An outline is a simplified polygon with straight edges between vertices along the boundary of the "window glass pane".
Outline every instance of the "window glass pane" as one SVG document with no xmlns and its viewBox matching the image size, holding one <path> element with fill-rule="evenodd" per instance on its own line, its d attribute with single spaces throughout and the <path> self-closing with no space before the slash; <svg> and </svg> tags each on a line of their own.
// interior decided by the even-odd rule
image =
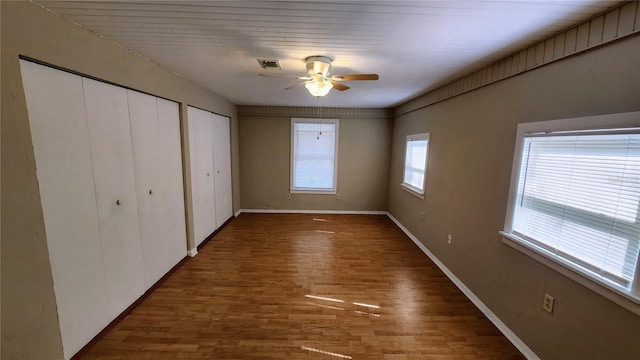
<svg viewBox="0 0 640 360">
<path fill-rule="evenodd" d="M 609 135 L 587 135 L 536 137 L 525 138 L 513 225 L 514 232 L 556 254 L 610 281 L 628 288 L 633 278 L 639 251 L 640 233 L 639 209 L 640 201 L 640 134 L 613 134 Z"/>
<path fill-rule="evenodd" d="M 428 139 L 408 139 L 406 143 L 405 158 L 405 162 L 403 182 L 404 184 L 409 185 L 421 191 L 424 191 L 424 180 L 426 167 L 427 147 Z"/>
<path fill-rule="evenodd" d="M 293 156 L 293 189 L 307 189 L 330 190 L 335 189 L 334 178 L 334 170 L 336 131 L 336 123 L 324 123 L 298 122 L 294 123 Z"/>
</svg>

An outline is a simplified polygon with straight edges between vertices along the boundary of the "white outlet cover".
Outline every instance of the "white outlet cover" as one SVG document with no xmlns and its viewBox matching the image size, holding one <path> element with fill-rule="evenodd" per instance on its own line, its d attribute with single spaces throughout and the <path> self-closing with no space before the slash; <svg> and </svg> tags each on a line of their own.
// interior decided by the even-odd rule
<svg viewBox="0 0 640 360">
<path fill-rule="evenodd" d="M 548 312 L 551 313 L 553 312 L 554 303 L 554 299 L 551 295 L 547 294 L 545 294 L 543 305 L 543 309 Z"/>
</svg>

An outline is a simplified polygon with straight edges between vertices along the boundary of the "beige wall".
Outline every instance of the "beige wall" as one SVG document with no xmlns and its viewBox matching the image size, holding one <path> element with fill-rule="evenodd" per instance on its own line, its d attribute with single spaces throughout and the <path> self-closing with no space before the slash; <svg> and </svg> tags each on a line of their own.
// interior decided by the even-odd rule
<svg viewBox="0 0 640 360">
<path fill-rule="evenodd" d="M 633 36 L 447 100 L 397 117 L 394 124 L 391 164 L 389 210 L 539 356 L 544 359 L 637 359 L 640 353 L 640 317 L 555 272 L 504 244 L 497 232 L 503 228 L 506 207 L 517 123 L 640 110 L 640 36 Z M 425 199 L 421 200 L 400 189 L 404 141 L 408 133 L 430 132 L 430 149 Z M 552 294 L 556 300 L 553 316 L 541 310 L 544 292 Z M 446 239 L 450 232 L 453 236 L 453 245 L 448 245 Z M 421 223 L 419 214 L 424 211 L 427 219 Z"/>
<path fill-rule="evenodd" d="M 339 201 L 335 195 L 314 195 L 292 194 L 289 201 L 286 196 L 290 186 L 290 153 L 291 117 L 317 117 L 316 108 L 259 107 L 239 106 L 240 167 L 242 195 L 241 204 L 242 209 L 270 209 L 386 211 L 387 207 L 390 144 L 392 123 L 390 119 L 390 111 L 382 109 L 341 109 L 337 108 L 321 109 L 321 117 L 339 119 L 337 191 L 340 195 Z"/>
<path fill-rule="evenodd" d="M 3 1 L 1 14 L 2 78 L 2 136 L 1 140 L 2 164 L 2 251 L 1 271 L 2 281 L 2 359 L 54 359 L 62 357 L 61 343 L 41 208 L 32 146 L 18 60 L 19 54 L 134 89 L 180 102 L 182 115 L 186 117 L 186 105 L 192 105 L 231 117 L 234 210 L 239 208 L 238 155 L 238 125 L 235 105 L 211 93 L 141 57 L 72 24 L 30 3 Z"/>
</svg>

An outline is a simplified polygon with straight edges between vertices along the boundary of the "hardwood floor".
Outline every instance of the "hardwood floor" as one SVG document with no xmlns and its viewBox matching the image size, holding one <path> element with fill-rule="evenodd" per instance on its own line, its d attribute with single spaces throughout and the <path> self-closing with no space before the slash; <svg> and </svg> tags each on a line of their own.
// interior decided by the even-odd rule
<svg viewBox="0 0 640 360">
<path fill-rule="evenodd" d="M 362 215 L 245 214 L 232 221 L 199 251 L 197 256 L 187 261 L 153 293 L 82 357 L 86 359 L 359 359 L 523 359 L 522 355 L 407 237 L 386 216 Z"/>
</svg>

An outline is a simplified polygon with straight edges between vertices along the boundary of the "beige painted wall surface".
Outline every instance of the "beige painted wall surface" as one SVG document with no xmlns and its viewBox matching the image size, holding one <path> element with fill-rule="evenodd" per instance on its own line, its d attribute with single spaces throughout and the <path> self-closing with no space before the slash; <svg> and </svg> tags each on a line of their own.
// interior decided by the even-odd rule
<svg viewBox="0 0 640 360">
<path fill-rule="evenodd" d="M 241 156 L 240 165 L 242 195 L 241 204 L 242 209 L 346 210 L 367 211 L 386 211 L 387 207 L 388 172 L 392 122 L 387 118 L 326 116 L 339 119 L 338 170 L 337 191 L 340 195 L 340 201 L 333 195 L 320 195 L 292 194 L 289 201 L 286 196 L 290 187 L 290 157 L 291 115 L 243 115 L 240 110 L 239 122 L 240 152 Z"/>
<path fill-rule="evenodd" d="M 396 118 L 393 132 L 389 207 L 390 211 L 542 359 L 637 359 L 640 355 L 640 317 L 505 245 L 498 233 L 503 227 L 507 201 L 517 123 L 633 111 L 640 111 L 640 36 L 635 36 L 538 69 Z M 425 199 L 421 200 L 400 189 L 405 135 L 430 131 L 430 149 Z M 556 300 L 553 316 L 541 310 L 544 292 L 552 294 Z M 453 245 L 446 245 L 449 232 L 453 235 Z M 421 211 L 426 212 L 426 221 L 420 222 Z"/>
<path fill-rule="evenodd" d="M 2 289 L 2 359 L 53 359 L 62 358 L 60 334 L 58 329 L 56 308 L 35 168 L 35 164 L 18 60 L 18 54 L 141 91 L 180 102 L 183 118 L 186 113 L 186 105 L 192 105 L 231 117 L 234 209 L 239 209 L 238 125 L 235 105 L 211 93 L 141 57 L 72 24 L 30 3 L 3 1 L 1 14 L 2 78 L 2 127 L 1 131 L 2 175 L 2 259 L 1 263 Z"/>
<path fill-rule="evenodd" d="M 2 292 L 1 279 L 1 245 L 0 248 L 0 310 L 1 308 L 1 296 Z M 2 225 L 1 206 L 0 209 L 0 245 L 1 243 Z M 1 181 L 2 178 L 1 173 L 1 145 L 0 148 L 0 189 L 2 188 Z M 2 6 L 0 6 L 0 40 L 1 38 L 1 22 Z M 1 345 L 2 343 L 1 338 L 1 334 L 0 336 L 0 358 L 2 353 L 2 349 Z M 0 335 L 1 333 L 1 310 L 0 312 Z M 1 108 L 2 110 L 1 104 L 1 100 L 0 103 L 0 115 L 1 113 Z M 1 138 L 1 125 L 0 126 L 0 140 Z M 0 70 L 1 68 L 1 55 L 0 57 Z M 0 191 L 0 203 L 1 201 L 1 193 Z M 1 116 L 0 119 L 1 120 Z"/>
</svg>

